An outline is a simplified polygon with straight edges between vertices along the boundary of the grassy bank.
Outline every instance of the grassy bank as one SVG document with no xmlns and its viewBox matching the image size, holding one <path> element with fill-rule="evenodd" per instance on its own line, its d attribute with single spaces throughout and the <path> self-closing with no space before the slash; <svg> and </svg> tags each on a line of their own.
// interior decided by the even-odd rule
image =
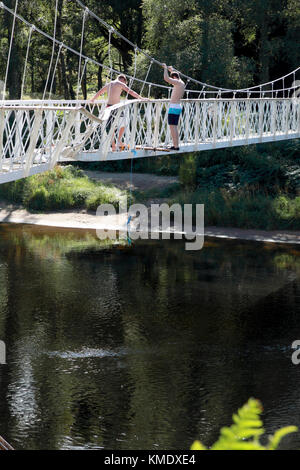
<svg viewBox="0 0 300 470">
<path fill-rule="evenodd" d="M 197 154 L 166 156 L 154 159 L 144 159 L 134 161 L 134 173 L 141 171 L 171 175 L 178 174 L 180 183 L 176 183 L 162 189 L 155 188 L 145 191 L 133 192 L 135 202 L 147 202 L 162 199 L 170 203 L 191 204 L 205 204 L 205 224 L 229 227 L 274 230 L 300 230 L 300 140 L 279 143 L 249 146 L 201 152 Z M 0 185 L 0 198 L 23 205 L 27 209 L 37 211 L 51 211 L 82 208 L 95 211 L 100 204 L 111 203 L 117 207 L 120 199 L 127 193 L 110 184 L 105 184 L 91 180 L 77 167 L 69 165 L 64 167 L 57 167 L 51 171 L 11 183 Z M 108 170 L 128 170 L 129 161 L 113 163 L 121 166 L 114 168 L 110 167 L 111 163 L 104 161 L 105 169 L 101 162 L 93 164 L 82 164 L 89 169 Z"/>
<path fill-rule="evenodd" d="M 270 196 L 272 195 L 254 194 L 241 190 L 233 194 L 221 189 L 215 189 L 211 191 L 199 189 L 193 192 L 183 191 L 173 196 L 170 202 L 184 204 L 204 204 L 205 208 L 205 226 L 217 226 L 254 229 L 271 230 L 300 230 L 300 196 L 294 198 L 284 195 Z"/>
<path fill-rule="evenodd" d="M 126 192 L 119 189 L 113 185 L 92 181 L 82 171 L 70 165 L 63 167 L 58 166 L 54 169 L 44 173 L 10 183 L 0 185 L 0 198 L 13 203 L 17 203 L 22 205 L 27 209 L 35 211 L 51 211 L 69 209 L 85 209 L 95 211 L 100 204 L 110 203 L 117 207 L 120 199 L 126 195 Z"/>
</svg>

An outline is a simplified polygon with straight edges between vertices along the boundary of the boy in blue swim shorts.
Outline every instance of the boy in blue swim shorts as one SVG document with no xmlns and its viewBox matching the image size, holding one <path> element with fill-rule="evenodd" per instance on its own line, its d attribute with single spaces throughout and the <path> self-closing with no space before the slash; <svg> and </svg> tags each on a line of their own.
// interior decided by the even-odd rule
<svg viewBox="0 0 300 470">
<path fill-rule="evenodd" d="M 184 94 L 185 88 L 185 83 L 181 79 L 179 73 L 173 69 L 173 67 L 169 67 L 165 64 L 163 64 L 164 70 L 164 80 L 168 83 L 173 85 L 173 88 L 170 100 L 170 105 L 168 115 L 168 123 L 170 127 L 171 136 L 172 136 L 173 145 L 170 149 L 178 151 L 179 149 L 179 141 L 178 124 L 180 115 L 182 111 L 182 107 L 180 102 Z M 171 73 L 169 77 L 168 71 Z"/>
</svg>

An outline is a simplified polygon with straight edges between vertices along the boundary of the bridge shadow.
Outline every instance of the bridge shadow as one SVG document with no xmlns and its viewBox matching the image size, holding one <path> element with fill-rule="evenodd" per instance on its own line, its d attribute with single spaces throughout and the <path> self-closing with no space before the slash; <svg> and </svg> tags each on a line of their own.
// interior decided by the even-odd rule
<svg viewBox="0 0 300 470">
<path fill-rule="evenodd" d="M 214 237 L 216 238 L 244 240 L 271 243 L 279 243 L 300 245 L 300 231 L 293 231 L 279 230 L 269 231 L 250 229 L 243 229 L 223 227 L 205 227 L 205 237 Z"/>
</svg>

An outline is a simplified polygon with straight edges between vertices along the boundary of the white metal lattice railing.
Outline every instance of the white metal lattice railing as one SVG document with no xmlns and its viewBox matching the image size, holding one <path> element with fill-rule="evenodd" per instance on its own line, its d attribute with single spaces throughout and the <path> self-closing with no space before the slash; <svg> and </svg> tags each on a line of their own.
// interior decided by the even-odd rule
<svg viewBox="0 0 300 470">
<path fill-rule="evenodd" d="M 38 104 L 30 105 L 19 102 L 17 103 L 0 106 L 0 182 L 10 181 L 52 168 L 61 157 L 74 156 L 76 152 L 82 148 L 89 137 L 102 122 L 98 117 L 82 107 L 68 106 L 55 106 L 51 103 L 45 106 Z M 102 105 L 94 105 L 92 111 L 99 115 Z"/>
<path fill-rule="evenodd" d="M 112 160 L 159 155 L 170 142 L 170 133 L 168 119 L 169 100 L 153 100 L 145 101 L 137 100 L 125 101 L 107 109 L 104 100 L 95 103 L 76 101 L 37 101 L 4 101 L 5 105 L 0 106 L 0 182 L 9 181 L 51 168 L 59 161 L 78 160 Z M 183 111 L 179 122 L 180 152 L 189 152 L 212 148 L 217 148 L 300 137 L 300 104 L 298 98 L 261 99 L 228 99 L 182 100 Z M 125 122 L 123 147 L 112 153 L 111 143 Z"/>
<path fill-rule="evenodd" d="M 180 152 L 222 147 L 295 138 L 300 137 L 300 100 L 295 98 L 275 99 L 257 98 L 259 99 L 226 99 L 182 100 L 183 111 L 179 122 Z M 156 100 L 146 101 L 132 100 L 110 108 L 111 124 L 107 130 L 109 135 L 103 148 L 100 143 L 102 135 L 98 127 L 95 132 L 87 141 L 85 145 L 77 156 L 80 160 L 131 158 L 135 156 L 144 156 L 157 155 L 163 147 L 171 143 L 167 117 L 169 105 L 169 100 Z M 110 141 L 118 133 L 123 122 L 122 115 L 124 115 L 126 124 L 125 129 L 123 150 L 111 152 Z M 101 131 L 105 133 L 105 125 Z"/>
</svg>

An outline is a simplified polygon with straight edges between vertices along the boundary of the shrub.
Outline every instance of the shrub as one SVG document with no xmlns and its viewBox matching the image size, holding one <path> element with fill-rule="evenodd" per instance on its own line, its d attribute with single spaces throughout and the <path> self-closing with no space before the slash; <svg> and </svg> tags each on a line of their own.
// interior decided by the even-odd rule
<svg viewBox="0 0 300 470">
<path fill-rule="evenodd" d="M 122 191 L 112 185 L 107 185 L 91 180 L 85 175 L 83 171 L 71 165 L 63 167 L 57 166 L 53 170 L 21 180 L 11 183 L 0 185 L 0 196 L 11 202 L 15 202 L 22 203 L 27 209 L 39 211 L 46 210 L 55 210 L 81 208 L 96 210 L 99 204 L 106 203 L 111 203 L 117 206 L 119 199 L 126 195 L 126 191 Z"/>
<path fill-rule="evenodd" d="M 27 207 L 38 211 L 48 208 L 48 204 L 49 194 L 46 188 L 44 187 L 40 187 L 42 188 L 37 188 L 35 192 L 28 197 L 27 202 Z"/>
<path fill-rule="evenodd" d="M 274 197 L 271 195 L 251 192 L 246 190 L 241 190 L 234 192 L 213 188 L 215 189 L 199 189 L 192 192 L 188 191 L 182 192 L 172 197 L 171 202 L 183 204 L 204 204 L 205 222 L 205 226 L 212 225 L 230 227 L 268 230 L 291 229 L 300 230 L 300 197 L 295 198 L 281 195 Z"/>
<path fill-rule="evenodd" d="M 233 424 L 229 427 L 223 427 L 220 431 L 220 438 L 212 445 L 211 450 L 275 450 L 279 447 L 280 442 L 285 435 L 295 432 L 299 429 L 295 426 L 289 426 L 276 431 L 269 439 L 268 445 L 264 446 L 260 443 L 259 439 L 265 432 L 260 416 L 263 410 L 260 401 L 250 398 L 244 406 L 238 410 L 237 414 L 233 414 Z M 199 441 L 195 441 L 191 447 L 191 450 L 206 450 L 206 447 Z"/>
<path fill-rule="evenodd" d="M 186 155 L 183 159 L 180 166 L 179 175 L 179 180 L 181 184 L 185 187 L 190 187 L 188 188 L 193 189 L 195 187 L 196 183 L 196 160 L 195 155 L 191 154 L 190 155 Z"/>
</svg>

